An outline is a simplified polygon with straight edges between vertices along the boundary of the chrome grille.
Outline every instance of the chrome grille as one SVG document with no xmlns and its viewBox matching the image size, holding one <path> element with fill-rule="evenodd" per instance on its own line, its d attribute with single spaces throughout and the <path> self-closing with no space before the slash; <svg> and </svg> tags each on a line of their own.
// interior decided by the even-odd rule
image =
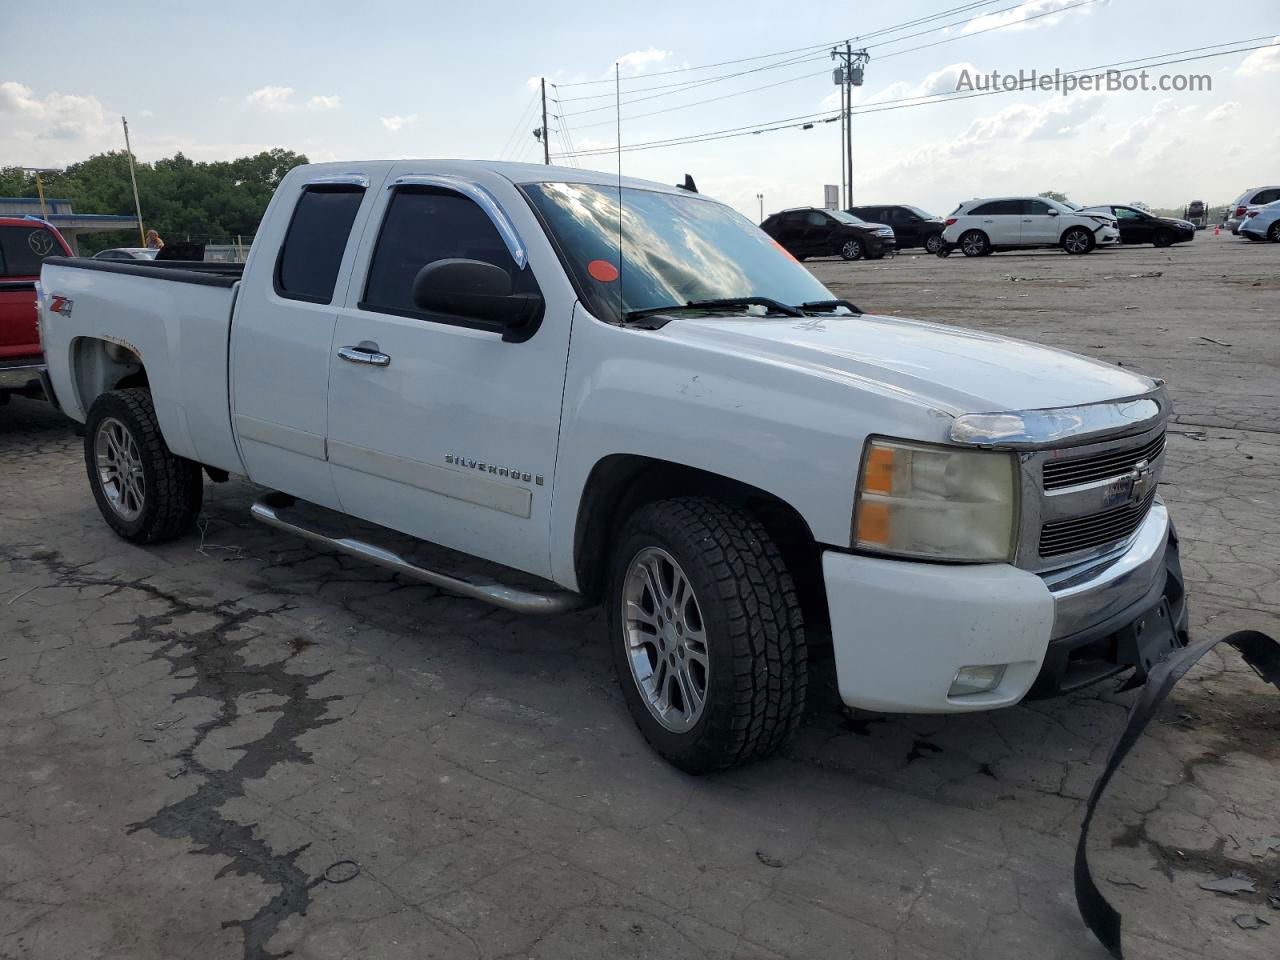
<svg viewBox="0 0 1280 960">
<path fill-rule="evenodd" d="M 1141 501 L 1135 503 L 1089 515 L 1048 522 L 1042 525 L 1039 544 L 1039 552 L 1042 557 L 1050 557 L 1090 549 L 1121 540 L 1133 534 L 1142 523 L 1155 500 L 1154 491 Z"/>
<path fill-rule="evenodd" d="M 1043 484 L 1045 490 L 1052 490 L 1089 483 L 1122 475 L 1133 469 L 1136 464 L 1144 460 L 1152 462 L 1163 453 L 1166 435 L 1162 433 L 1141 447 L 1121 450 L 1112 450 L 1084 457 L 1045 461 L 1043 465 Z"/>
</svg>

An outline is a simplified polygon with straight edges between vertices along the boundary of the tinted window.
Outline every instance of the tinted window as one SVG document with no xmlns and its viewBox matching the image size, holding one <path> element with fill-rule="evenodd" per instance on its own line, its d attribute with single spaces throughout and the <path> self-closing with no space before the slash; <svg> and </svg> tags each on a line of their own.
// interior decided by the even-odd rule
<svg viewBox="0 0 1280 960">
<path fill-rule="evenodd" d="M 828 222 L 828 218 L 823 213 L 816 211 L 812 211 L 807 214 L 806 222 L 809 226 L 825 226 Z"/>
<path fill-rule="evenodd" d="M 337 275 L 354 219 L 364 195 L 364 190 L 360 187 L 340 185 L 308 188 L 300 195 L 277 261 L 275 289 L 278 294 L 289 298 L 321 303 L 332 302 Z"/>
<path fill-rule="evenodd" d="M 1049 204 L 1039 200 L 1026 200 L 1021 202 L 1023 215 L 1030 215 L 1043 216 L 1048 215 L 1051 208 Z"/>
<path fill-rule="evenodd" d="M 1259 192 L 1251 203 L 1259 205 L 1271 203 L 1280 198 L 1280 190 L 1274 189 L 1267 189 Z"/>
<path fill-rule="evenodd" d="M 10 226 L 0 228 L 0 274 L 7 276 L 34 276 L 40 273 L 42 261 L 47 257 L 65 255 L 54 234 L 44 227 Z"/>
<path fill-rule="evenodd" d="M 1114 213 L 1118 219 L 1131 220 L 1138 220 L 1143 218 L 1143 215 L 1136 210 L 1125 207 L 1114 207 Z"/>
<path fill-rule="evenodd" d="M 1002 202 L 996 201 L 979 205 L 970 211 L 970 215 L 979 216 L 987 216 L 1007 212 L 1001 208 Z"/>
<path fill-rule="evenodd" d="M 439 260 L 457 258 L 478 260 L 501 267 L 512 276 L 513 294 L 529 293 L 538 290 L 531 270 L 518 268 L 499 233 L 482 209 L 467 197 L 443 189 L 411 187 L 398 189 L 393 196 L 382 225 L 369 271 L 362 308 L 446 320 L 453 319 L 425 313 L 413 304 L 412 289 L 414 281 L 421 268 Z"/>
</svg>

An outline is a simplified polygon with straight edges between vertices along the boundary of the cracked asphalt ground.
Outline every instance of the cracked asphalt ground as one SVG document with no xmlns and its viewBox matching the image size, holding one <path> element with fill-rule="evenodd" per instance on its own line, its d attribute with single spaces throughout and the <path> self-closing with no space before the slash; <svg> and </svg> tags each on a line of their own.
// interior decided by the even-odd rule
<svg viewBox="0 0 1280 960">
<path fill-rule="evenodd" d="M 830 661 L 816 664 L 810 716 L 781 757 L 727 775 L 695 780 L 671 770 L 647 751 L 616 692 L 597 611 L 548 620 L 524 619 L 456 598 L 253 524 L 245 511 L 258 491 L 243 482 L 207 486 L 203 533 L 157 548 L 130 547 L 107 532 L 88 493 L 78 440 L 48 406 L 15 399 L 0 415 L 0 958 L 20 958 L 606 958 L 1102 958 L 1074 908 L 1070 867 L 1083 801 L 1133 698 L 1108 686 L 992 713 L 948 718 L 844 717 L 833 694 Z M 1068 347 L 1169 378 L 1178 407 L 1163 490 L 1179 524 L 1197 637 L 1250 627 L 1280 634 L 1280 440 L 1274 428 L 1280 382 L 1280 247 L 1202 236 L 1188 248 L 1111 251 L 1077 259 L 1054 253 L 811 265 L 817 274 L 867 309 L 940 319 Z M 1104 799 L 1091 848 L 1100 886 L 1125 915 L 1129 957 L 1273 959 L 1280 953 L 1279 850 L 1253 855 L 1280 831 L 1280 699 L 1229 652 L 1213 653 L 1178 687 Z M 1257 893 L 1228 897 L 1197 886 L 1239 871 L 1254 879 Z M 1272 925 L 1242 930 L 1236 916 L 1259 916 Z"/>
</svg>

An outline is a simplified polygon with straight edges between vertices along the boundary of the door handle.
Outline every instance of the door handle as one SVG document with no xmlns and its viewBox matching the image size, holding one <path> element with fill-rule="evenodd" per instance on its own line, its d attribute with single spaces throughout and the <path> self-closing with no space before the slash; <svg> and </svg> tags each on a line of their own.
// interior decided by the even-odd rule
<svg viewBox="0 0 1280 960">
<path fill-rule="evenodd" d="M 391 361 L 390 356 L 381 352 L 377 344 L 369 341 L 363 341 L 355 346 L 341 346 L 337 352 L 338 356 L 346 361 L 382 367 L 388 366 Z"/>
</svg>

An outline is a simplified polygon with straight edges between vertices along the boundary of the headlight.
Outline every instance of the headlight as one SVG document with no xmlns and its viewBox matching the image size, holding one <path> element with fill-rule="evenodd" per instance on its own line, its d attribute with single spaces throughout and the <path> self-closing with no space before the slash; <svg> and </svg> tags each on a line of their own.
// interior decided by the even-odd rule
<svg viewBox="0 0 1280 960">
<path fill-rule="evenodd" d="M 857 548 L 902 556 L 936 560 L 1006 562 L 1013 558 L 1018 500 L 1015 456 L 1011 453 L 983 451 L 878 438 L 867 441 L 855 503 L 853 541 Z"/>
</svg>

